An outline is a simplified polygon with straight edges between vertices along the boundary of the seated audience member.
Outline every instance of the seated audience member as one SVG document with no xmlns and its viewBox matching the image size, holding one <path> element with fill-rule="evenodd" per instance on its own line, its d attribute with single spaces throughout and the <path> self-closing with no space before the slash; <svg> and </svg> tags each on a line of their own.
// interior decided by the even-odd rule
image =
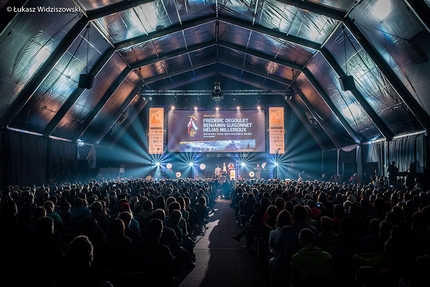
<svg viewBox="0 0 430 287">
<path fill-rule="evenodd" d="M 47 216 L 52 218 L 56 227 L 61 226 L 65 225 L 64 224 L 61 217 L 60 217 L 58 213 L 54 210 L 55 206 L 53 202 L 49 200 L 46 200 L 43 205 L 46 210 Z"/>
<path fill-rule="evenodd" d="M 58 213 L 62 220 L 64 225 L 67 226 L 71 225 L 70 224 L 70 221 L 71 205 L 68 201 L 64 201 L 60 203 L 60 207 L 61 209 Z"/>
<path fill-rule="evenodd" d="M 379 228 L 381 221 L 381 220 L 377 218 L 373 218 L 370 222 L 369 230 L 369 234 L 366 235 L 361 238 L 361 244 L 365 250 L 365 252 L 371 252 L 376 251 L 376 247 L 378 243 L 379 239 Z"/>
<path fill-rule="evenodd" d="M 351 261 L 354 255 L 358 253 L 362 253 L 366 251 L 364 247 L 360 245 L 360 241 L 355 232 L 355 227 L 353 218 L 347 215 L 348 216 L 343 216 L 340 222 L 340 231 L 336 239 L 331 242 L 328 247 L 326 251 L 330 253 L 333 258 L 338 276 L 349 280 L 350 272 L 349 274 Z"/>
<path fill-rule="evenodd" d="M 173 229 L 175 232 L 179 241 L 181 247 L 187 251 L 189 255 L 189 259 L 188 263 L 192 265 L 194 264 L 196 258 L 194 252 L 193 253 L 194 246 L 194 242 L 187 236 L 185 236 L 183 231 L 179 224 L 181 219 L 181 212 L 177 209 L 175 209 L 171 211 L 169 218 L 166 218 L 165 223 L 165 225 Z"/>
<path fill-rule="evenodd" d="M 271 260 L 271 270 L 277 272 L 283 272 L 289 273 L 291 264 L 291 257 L 300 250 L 299 233 L 303 228 L 309 228 L 314 234 L 315 238 L 319 239 L 319 234 L 317 229 L 309 224 L 305 223 L 306 217 L 306 211 L 303 205 L 298 204 L 294 206 L 294 207 L 292 216 L 293 220 L 291 224 L 283 227 L 280 232 L 280 233 L 276 242 L 276 248 L 279 252 L 279 254 Z"/>
<path fill-rule="evenodd" d="M 23 199 L 23 205 L 18 208 L 17 217 L 21 222 L 26 223 L 34 223 L 32 216 L 35 207 L 36 207 L 33 194 L 27 191 Z"/>
<path fill-rule="evenodd" d="M 33 211 L 32 218 L 33 222 L 31 223 L 26 224 L 25 227 L 27 243 L 32 242 L 36 239 L 35 222 L 40 218 L 46 216 L 46 209 L 42 206 L 36 206 Z"/>
<path fill-rule="evenodd" d="M 136 216 L 139 223 L 141 229 L 145 229 L 147 227 L 146 226 L 152 218 L 152 214 L 154 210 L 153 207 L 153 202 L 150 200 L 148 199 L 141 203 L 141 209 L 137 215 L 138 216 Z"/>
<path fill-rule="evenodd" d="M 276 205 L 271 205 L 267 207 L 267 218 L 263 221 L 262 222 L 262 230 L 261 235 L 264 239 L 264 240 L 268 242 L 269 236 L 271 231 L 275 229 L 276 229 L 276 225 L 278 212 L 278 209 Z"/>
<path fill-rule="evenodd" d="M 320 249 L 320 248 L 315 245 L 315 237 L 313 231 L 307 228 L 305 228 L 300 231 L 299 236 L 300 245 L 302 248 L 291 257 L 291 287 L 302 286 L 308 280 L 315 279 L 319 279 L 314 281 L 315 282 L 321 279 L 335 278 L 335 268 L 333 259 L 329 253 Z"/>
<path fill-rule="evenodd" d="M 94 262 L 94 265 L 99 268 L 105 269 L 111 271 L 128 271 L 130 268 L 132 263 L 130 261 L 132 241 L 130 238 L 125 235 L 125 225 L 123 221 L 118 218 L 114 218 L 111 222 L 108 234 L 105 241 L 101 244 L 98 252 Z"/>
<path fill-rule="evenodd" d="M 276 228 L 270 232 L 269 239 L 269 252 L 271 256 L 275 256 L 278 254 L 276 248 L 276 241 L 282 228 L 283 227 L 288 225 L 291 224 L 291 214 L 286 210 L 281 210 L 278 214 L 276 222 Z"/>
<path fill-rule="evenodd" d="M 242 236 L 246 235 L 246 245 L 242 248 L 247 249 L 253 248 L 253 243 L 254 237 L 260 238 L 262 232 L 262 228 L 263 224 L 262 220 L 270 204 L 270 200 L 268 197 L 264 197 L 260 200 L 260 204 L 255 205 L 256 208 L 249 221 L 242 229 L 241 232 L 236 235 L 232 235 L 234 239 L 239 242 Z M 276 206 L 275 207 L 277 210 Z"/>
<path fill-rule="evenodd" d="M 146 277 L 149 282 L 144 282 L 148 284 L 156 284 L 162 286 L 169 286 L 169 283 L 173 285 L 173 280 L 178 274 L 179 270 L 184 264 L 187 259 L 187 253 L 180 256 L 174 257 L 168 247 L 159 241 L 163 230 L 163 222 L 157 218 L 153 218 L 147 225 L 146 238 L 138 241 L 133 244 L 132 251 L 135 269 L 138 271 L 142 271 L 146 273 Z"/>
<path fill-rule="evenodd" d="M 135 232 L 138 236 L 139 238 L 141 235 L 140 230 L 140 226 L 138 220 L 133 216 L 130 205 L 129 203 L 123 200 L 124 201 L 120 201 L 120 203 L 118 207 L 119 213 L 118 211 L 118 215 L 122 212 L 129 212 L 131 216 L 131 218 L 130 223 L 128 227 Z"/>
<path fill-rule="evenodd" d="M 93 268 L 94 255 L 93 252 L 93 247 L 88 237 L 81 235 L 74 238 L 70 243 L 67 250 L 67 255 L 68 263 L 61 273 L 55 280 L 51 287 L 114 287 L 109 281 L 105 279 L 103 274 L 98 270 Z"/>
<path fill-rule="evenodd" d="M 164 224 L 165 220 L 165 212 L 162 208 L 157 208 L 153 213 L 152 218 L 157 218 L 163 221 L 163 227 L 162 234 L 159 240 L 163 244 L 169 247 L 169 248 L 174 256 L 176 256 L 181 252 L 187 252 L 180 245 L 180 243 L 175 231 L 171 228 L 169 227 Z"/>
<path fill-rule="evenodd" d="M 319 234 L 320 238 L 320 247 L 324 250 L 326 250 L 331 243 L 332 242 L 337 238 L 338 234 L 333 231 L 332 228 L 332 219 L 326 216 L 322 216 L 320 220 L 320 230 Z"/>
<path fill-rule="evenodd" d="M 409 241 L 412 248 L 415 253 L 421 256 L 430 256 L 430 226 L 428 222 L 424 213 L 417 211 L 413 213 L 412 220 L 412 224 L 408 234 Z"/>
<path fill-rule="evenodd" d="M 180 217 L 179 225 L 183 233 L 184 238 L 189 237 L 188 226 L 187 220 L 186 219 L 182 217 L 182 213 L 180 204 L 179 202 L 175 200 L 168 205 L 168 214 L 167 218 L 169 217 L 173 210 L 179 210 L 181 214 L 181 219 Z"/>
<path fill-rule="evenodd" d="M 134 242 L 140 239 L 140 235 L 130 228 L 130 224 L 132 219 L 132 215 L 130 212 L 124 211 L 119 213 L 118 218 L 122 220 L 124 222 L 125 228 L 125 235 L 130 238 Z"/>
<path fill-rule="evenodd" d="M 96 218 L 95 218 L 91 216 L 85 218 L 81 226 L 77 231 L 77 235 L 83 235 L 87 236 L 93 245 L 94 249 L 94 253 L 97 253 L 98 249 L 101 245 L 106 239 L 106 234 L 100 227 Z"/>
<path fill-rule="evenodd" d="M 91 215 L 91 211 L 85 206 L 85 202 L 82 198 L 78 197 L 77 197 L 73 200 L 72 207 L 70 214 L 70 223 L 72 226 L 79 227 L 83 222 L 84 218 L 85 218 Z"/>
<path fill-rule="evenodd" d="M 37 219 L 35 223 L 35 240 L 25 246 L 23 256 L 21 259 L 24 266 L 23 270 L 26 270 L 26 276 L 23 276 L 23 286 L 49 286 L 53 283 L 53 279 L 60 274 L 60 272 L 65 265 L 66 261 L 65 255 L 61 246 L 52 239 L 54 232 L 54 220 L 50 217 L 44 216 Z M 45 272 L 49 269 L 49 273 Z"/>
<path fill-rule="evenodd" d="M 393 286 L 415 286 L 416 281 L 419 277 L 415 268 L 415 259 L 413 255 L 406 239 L 396 236 L 397 237 L 392 237 L 387 240 L 384 246 L 384 254 L 387 261 L 387 267 L 379 271 L 380 279 L 380 286 L 386 287 Z"/>
<path fill-rule="evenodd" d="M 91 216 L 95 218 L 97 221 L 100 228 L 106 233 L 108 232 L 110 223 L 110 217 L 107 213 L 105 209 L 104 202 L 100 200 L 97 200 L 91 204 Z"/>
<path fill-rule="evenodd" d="M 26 240 L 26 235 L 25 224 L 18 219 L 17 216 L 18 209 L 16 203 L 9 197 L 4 197 L 0 203 L 0 224 L 1 228 L 0 237 L 0 248 L 1 254 L 9 254 L 9 256 L 3 256 L 2 273 L 4 275 L 3 279 L 8 278 L 12 280 L 16 279 L 20 272 L 19 265 L 21 264 L 19 256 L 22 247 Z"/>
<path fill-rule="evenodd" d="M 194 208 L 195 209 L 197 214 L 197 218 L 198 222 L 197 223 L 199 226 L 200 231 L 204 231 L 206 224 L 205 224 L 207 216 L 208 216 L 208 210 L 207 203 L 205 197 L 202 196 L 198 198 L 198 204 L 195 205 Z"/>
</svg>

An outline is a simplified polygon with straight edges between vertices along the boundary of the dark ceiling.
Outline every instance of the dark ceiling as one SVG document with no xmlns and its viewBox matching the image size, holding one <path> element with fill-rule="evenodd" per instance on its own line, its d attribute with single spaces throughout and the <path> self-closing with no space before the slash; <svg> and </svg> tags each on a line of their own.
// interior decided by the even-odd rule
<svg viewBox="0 0 430 287">
<path fill-rule="evenodd" d="M 397 136 L 426 132 L 430 125 L 430 60 L 430 10 L 428 1 L 408 0 L 323 0 L 319 1 L 283 0 L 220 1 L 178 0 L 140 1 L 100 0 L 62 0 L 1 1 L 0 70 L 0 121 L 2 128 L 24 131 L 51 137 L 112 147 L 145 107 L 178 105 L 182 108 L 190 108 L 196 105 L 207 107 L 237 105 L 250 108 L 260 104 L 264 106 L 287 105 L 298 117 L 323 150 L 336 149 L 377 140 L 390 140 Z M 219 102 L 212 101 L 210 95 L 217 80 L 226 96 Z M 79 86 L 79 74 L 94 75 L 94 82 L 90 90 Z M 32 7 L 36 10 L 49 7 L 61 10 L 56 12 L 30 12 Z M 352 76 L 354 81 L 350 88 L 346 81 L 339 81 L 345 76 Z"/>
</svg>

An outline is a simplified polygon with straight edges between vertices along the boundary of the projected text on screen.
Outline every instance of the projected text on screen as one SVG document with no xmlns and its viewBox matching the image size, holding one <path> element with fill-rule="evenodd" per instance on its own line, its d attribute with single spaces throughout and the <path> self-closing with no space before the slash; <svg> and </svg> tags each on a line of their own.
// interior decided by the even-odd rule
<svg viewBox="0 0 430 287">
<path fill-rule="evenodd" d="M 200 111 L 178 110 L 171 110 L 168 114 L 168 150 L 171 152 L 265 152 L 265 114 L 263 110 L 223 111 Z"/>
</svg>

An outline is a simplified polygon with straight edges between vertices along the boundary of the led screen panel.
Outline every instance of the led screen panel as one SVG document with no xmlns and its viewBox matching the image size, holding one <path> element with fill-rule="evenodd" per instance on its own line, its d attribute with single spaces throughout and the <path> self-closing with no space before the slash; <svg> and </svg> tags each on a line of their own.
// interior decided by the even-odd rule
<svg viewBox="0 0 430 287">
<path fill-rule="evenodd" d="M 169 152 L 265 152 L 265 114 L 264 110 L 238 110 L 234 111 L 226 110 L 219 111 L 183 110 L 170 110 L 167 115 L 168 129 L 168 134 L 167 139 Z"/>
</svg>

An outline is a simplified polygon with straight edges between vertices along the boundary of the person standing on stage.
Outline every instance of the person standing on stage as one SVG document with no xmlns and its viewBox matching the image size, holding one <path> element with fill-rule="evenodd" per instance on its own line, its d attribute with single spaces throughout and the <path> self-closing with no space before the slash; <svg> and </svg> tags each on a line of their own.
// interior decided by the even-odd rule
<svg viewBox="0 0 430 287">
<path fill-rule="evenodd" d="M 389 185 L 395 187 L 397 184 L 397 179 L 398 169 L 395 165 L 395 161 L 392 161 L 391 164 L 388 164 L 387 172 L 388 172 Z"/>
<path fill-rule="evenodd" d="M 221 173 L 221 169 L 218 164 L 215 169 L 215 178 L 219 179 L 218 178 L 220 177 Z"/>
<path fill-rule="evenodd" d="M 235 179 L 235 168 L 233 163 L 231 161 L 228 165 L 228 177 L 231 181 L 234 177 Z"/>
<path fill-rule="evenodd" d="M 267 162 L 263 162 L 261 166 L 261 174 L 262 178 L 267 178 L 266 171 Z"/>
<path fill-rule="evenodd" d="M 261 176 L 261 169 L 260 164 L 257 164 L 255 169 L 256 171 L 255 173 L 257 181 L 258 180 L 260 180 Z"/>
</svg>

